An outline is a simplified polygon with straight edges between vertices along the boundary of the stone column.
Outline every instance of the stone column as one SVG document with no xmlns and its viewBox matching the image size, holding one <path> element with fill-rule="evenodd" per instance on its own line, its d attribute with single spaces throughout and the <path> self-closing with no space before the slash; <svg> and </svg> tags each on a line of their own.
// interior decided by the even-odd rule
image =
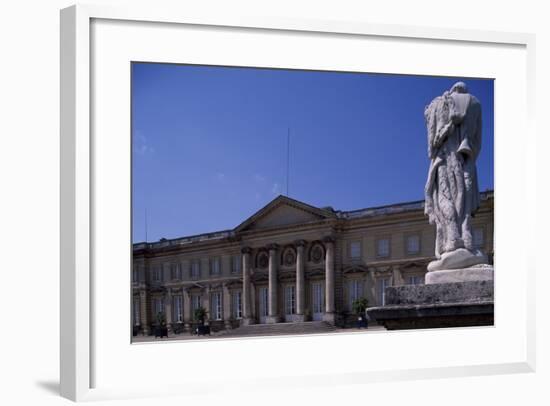
<svg viewBox="0 0 550 406">
<path fill-rule="evenodd" d="M 148 292 L 144 289 L 140 291 L 140 322 L 142 329 L 143 335 L 149 335 L 150 331 L 149 318 L 149 311 L 150 309 Z"/>
<path fill-rule="evenodd" d="M 165 300 L 165 314 L 166 324 L 168 329 L 168 333 L 172 333 L 172 293 L 171 288 L 167 289 L 167 294 Z"/>
<path fill-rule="evenodd" d="M 295 243 L 297 252 L 296 263 L 296 320 L 301 322 L 305 321 L 305 283 L 304 256 L 304 252 L 305 240 L 300 240 Z"/>
<path fill-rule="evenodd" d="M 231 329 L 232 327 L 231 321 L 232 317 L 231 306 L 231 293 L 227 284 L 224 284 L 222 290 L 222 303 L 223 301 L 222 311 L 225 329 Z"/>
<path fill-rule="evenodd" d="M 275 243 L 268 246 L 269 252 L 268 279 L 268 316 L 266 319 L 266 323 L 278 323 L 280 320 L 278 309 L 278 278 L 277 274 L 278 268 L 278 262 L 277 257 L 278 247 Z"/>
<path fill-rule="evenodd" d="M 368 301 L 369 306 L 375 306 L 377 302 L 376 299 L 376 287 L 375 268 L 368 268 L 368 271 L 366 277 L 365 294 Z"/>
<path fill-rule="evenodd" d="M 182 290 L 183 298 L 183 309 L 184 327 L 186 331 L 190 331 L 192 319 L 191 308 L 191 297 L 189 292 L 188 289 L 183 288 Z"/>
<path fill-rule="evenodd" d="M 257 320 L 257 309 L 256 288 L 254 284 L 254 283 L 251 283 L 250 292 L 250 307 L 251 317 L 253 320 Z"/>
<path fill-rule="evenodd" d="M 331 237 L 325 237 L 324 241 L 325 245 L 325 292 L 326 296 L 325 300 L 326 304 L 325 314 L 323 316 L 323 320 L 331 323 L 335 323 L 335 282 L 334 259 L 334 239 Z"/>
<path fill-rule="evenodd" d="M 399 266 L 393 266 L 392 269 L 392 285 L 395 286 L 400 286 L 404 285 L 404 282 L 402 274 L 400 269 Z"/>
<path fill-rule="evenodd" d="M 242 257 L 242 274 L 243 278 L 242 295 L 242 324 L 245 325 L 254 324 L 254 320 L 251 313 L 252 305 L 251 296 L 250 265 L 251 247 L 245 247 L 241 249 Z"/>
<path fill-rule="evenodd" d="M 211 315 L 210 300 L 210 287 L 208 284 L 203 291 L 203 296 L 202 307 L 207 310 L 206 311 L 205 324 L 209 325 L 211 323 L 209 323 Z"/>
</svg>

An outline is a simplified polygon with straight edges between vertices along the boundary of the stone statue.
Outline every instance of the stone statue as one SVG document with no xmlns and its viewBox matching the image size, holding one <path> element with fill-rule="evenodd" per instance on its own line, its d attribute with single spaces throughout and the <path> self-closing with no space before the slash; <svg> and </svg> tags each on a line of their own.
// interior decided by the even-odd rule
<svg viewBox="0 0 550 406">
<path fill-rule="evenodd" d="M 473 246 L 471 220 L 480 204 L 476 166 L 476 161 L 481 148 L 481 105 L 477 98 L 470 94 L 465 83 L 459 81 L 448 91 L 437 97 L 426 107 L 424 112 L 428 135 L 428 154 L 431 161 L 425 191 L 425 213 L 429 218 L 429 222 L 436 225 L 435 260 L 428 265 L 428 271 L 462 269 L 481 264 L 487 264 L 487 257 Z"/>
</svg>

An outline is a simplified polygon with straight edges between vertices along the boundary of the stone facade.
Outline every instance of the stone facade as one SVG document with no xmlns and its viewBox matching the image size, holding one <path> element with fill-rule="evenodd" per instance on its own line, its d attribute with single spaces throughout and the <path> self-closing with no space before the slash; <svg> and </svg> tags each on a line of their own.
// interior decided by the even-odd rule
<svg viewBox="0 0 550 406">
<path fill-rule="evenodd" d="M 349 211 L 339 211 L 329 207 L 318 208 L 284 196 L 279 196 L 235 228 L 230 230 L 150 243 L 137 243 L 133 245 L 132 303 L 134 334 L 151 334 L 158 312 L 164 313 L 170 332 L 178 334 L 192 329 L 194 308 L 203 307 L 208 311 L 207 320 L 213 330 L 229 329 L 242 325 L 262 323 L 297 322 L 320 320 L 344 326 L 349 324 L 353 300 L 366 296 L 370 307 L 384 305 L 385 287 L 423 283 L 428 262 L 434 260 L 435 230 L 424 215 L 424 202 L 420 201 Z M 493 192 L 481 193 L 481 207 L 472 221 L 475 244 L 493 260 Z"/>
</svg>

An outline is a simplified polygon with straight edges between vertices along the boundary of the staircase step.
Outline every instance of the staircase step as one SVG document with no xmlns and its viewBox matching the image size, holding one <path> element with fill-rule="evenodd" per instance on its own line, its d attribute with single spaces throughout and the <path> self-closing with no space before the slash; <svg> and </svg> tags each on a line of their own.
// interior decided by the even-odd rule
<svg viewBox="0 0 550 406">
<path fill-rule="evenodd" d="M 232 336 L 254 336 L 277 335 L 288 335 L 305 334 L 324 333 L 333 331 L 337 328 L 329 323 L 321 321 L 317 321 L 313 322 L 293 322 L 269 324 L 256 324 L 245 326 L 241 326 L 232 330 L 227 330 L 219 334 L 227 337 Z"/>
</svg>

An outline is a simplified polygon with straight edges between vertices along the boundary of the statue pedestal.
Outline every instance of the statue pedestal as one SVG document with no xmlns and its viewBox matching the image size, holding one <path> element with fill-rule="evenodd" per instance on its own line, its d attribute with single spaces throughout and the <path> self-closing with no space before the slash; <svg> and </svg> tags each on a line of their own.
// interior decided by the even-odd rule
<svg viewBox="0 0 550 406">
<path fill-rule="evenodd" d="M 423 285 L 411 285 L 391 287 L 386 288 L 386 305 L 367 309 L 368 315 L 389 330 L 429 328 L 479 326 L 489 326 L 494 324 L 494 289 L 492 280 L 477 280 L 462 282 L 438 283 Z"/>
<path fill-rule="evenodd" d="M 453 283 L 458 282 L 481 281 L 487 280 L 492 281 L 494 278 L 494 271 L 493 266 L 485 264 L 478 265 L 466 268 L 434 271 L 428 272 L 425 277 L 425 282 L 428 286 L 430 284 Z"/>
</svg>

